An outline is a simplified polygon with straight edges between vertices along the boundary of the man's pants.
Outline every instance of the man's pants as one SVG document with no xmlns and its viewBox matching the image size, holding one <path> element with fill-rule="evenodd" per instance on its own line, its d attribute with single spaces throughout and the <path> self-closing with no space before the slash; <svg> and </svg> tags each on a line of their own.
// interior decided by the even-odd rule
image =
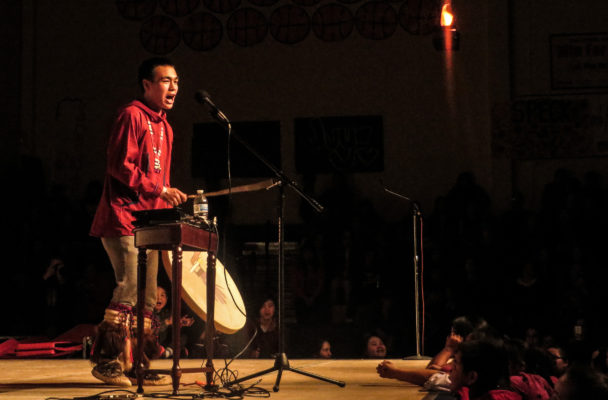
<svg viewBox="0 0 608 400">
<path fill-rule="evenodd" d="M 138 250 L 134 245 L 134 236 L 121 236 L 123 237 L 101 238 L 104 247 L 109 257 L 114 270 L 117 287 L 113 290 L 112 303 L 122 304 L 132 306 L 137 305 L 137 270 Z M 147 250 L 147 267 L 145 295 L 145 310 L 152 311 L 157 301 L 158 251 Z"/>
</svg>

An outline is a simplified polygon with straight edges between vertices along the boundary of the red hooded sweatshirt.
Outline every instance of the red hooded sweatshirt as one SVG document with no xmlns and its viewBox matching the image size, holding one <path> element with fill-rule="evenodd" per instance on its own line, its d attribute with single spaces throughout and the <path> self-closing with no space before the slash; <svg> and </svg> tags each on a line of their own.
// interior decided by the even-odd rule
<svg viewBox="0 0 608 400">
<path fill-rule="evenodd" d="M 160 195 L 164 186 L 170 187 L 170 171 L 173 131 L 166 119 L 165 111 L 157 112 L 151 109 L 139 100 L 135 100 L 120 109 L 119 114 L 112 129 L 107 150 L 107 164 L 103 192 L 91 227 L 90 234 L 97 237 L 113 237 L 133 235 L 133 211 L 151 209 L 166 208 L 170 205 L 161 199 Z M 155 158 L 160 161 L 155 169 Z"/>
</svg>

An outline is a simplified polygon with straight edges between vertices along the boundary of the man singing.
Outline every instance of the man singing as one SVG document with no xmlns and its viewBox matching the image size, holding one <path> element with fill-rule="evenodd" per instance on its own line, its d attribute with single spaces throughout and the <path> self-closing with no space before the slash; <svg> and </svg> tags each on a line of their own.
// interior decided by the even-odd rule
<svg viewBox="0 0 608 400">
<path fill-rule="evenodd" d="M 104 320 L 100 323 L 91 358 L 95 365 L 92 371 L 93 376 L 108 384 L 126 386 L 136 381 L 132 365 L 132 338 L 136 338 L 136 326 L 135 306 L 144 307 L 144 341 L 143 345 L 147 359 L 157 357 L 160 351 L 156 334 L 158 323 L 154 319 L 153 307 L 156 303 L 157 291 L 158 251 L 148 251 L 145 304 L 137 306 L 137 249 L 134 245 L 133 226 L 133 211 L 165 208 L 179 205 L 187 200 L 187 194 L 170 186 L 170 171 L 173 131 L 166 119 L 166 111 L 172 109 L 178 92 L 178 77 L 172 62 L 165 58 L 156 57 L 144 61 L 139 67 L 138 78 L 142 93 L 140 98 L 129 103 L 121 108 L 112 129 L 107 150 L 107 164 L 103 192 L 89 234 L 100 238 L 114 269 L 116 284 L 110 304 L 105 311 Z M 167 378 L 148 373 L 143 382 L 147 384 L 166 384 Z"/>
</svg>

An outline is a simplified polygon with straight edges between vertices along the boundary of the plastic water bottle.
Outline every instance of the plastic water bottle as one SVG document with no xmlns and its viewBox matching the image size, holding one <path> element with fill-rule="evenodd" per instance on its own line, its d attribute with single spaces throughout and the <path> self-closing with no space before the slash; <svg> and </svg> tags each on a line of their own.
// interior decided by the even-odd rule
<svg viewBox="0 0 608 400">
<path fill-rule="evenodd" d="M 204 194 L 204 190 L 199 189 L 195 198 L 193 206 L 193 211 L 194 217 L 203 219 L 204 221 L 208 220 L 209 209 L 208 204 L 208 200 Z"/>
</svg>

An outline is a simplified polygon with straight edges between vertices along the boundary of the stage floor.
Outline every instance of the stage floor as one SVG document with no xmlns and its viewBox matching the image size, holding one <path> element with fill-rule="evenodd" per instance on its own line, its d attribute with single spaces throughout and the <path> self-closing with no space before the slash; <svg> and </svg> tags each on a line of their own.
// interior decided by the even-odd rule
<svg viewBox="0 0 608 400">
<path fill-rule="evenodd" d="M 299 400 L 312 399 L 316 400 L 369 399 L 429 400 L 435 398 L 434 394 L 423 391 L 417 386 L 394 380 L 380 378 L 374 370 L 379 360 L 332 360 L 298 359 L 289 361 L 291 367 L 345 382 L 347 386 L 343 387 L 289 371 L 283 371 L 278 392 L 272 390 L 277 377 L 277 371 L 242 382 L 242 386 L 249 386 L 262 379 L 256 386 L 268 390 L 270 399 L 281 400 Z M 71 399 L 95 395 L 109 390 L 118 389 L 129 390 L 134 394 L 137 387 L 121 388 L 108 386 L 101 383 L 90 374 L 91 366 L 88 360 L 65 360 L 43 359 L 41 360 L 0 360 L 0 399 Z M 144 387 L 144 398 L 191 398 L 186 394 L 202 394 L 202 389 L 196 385 L 195 381 L 204 381 L 204 374 L 198 372 L 182 374 L 179 397 L 172 397 L 171 386 Z M 229 366 L 241 377 L 270 368 L 274 365 L 274 360 L 236 360 Z M 185 359 L 180 362 L 180 368 L 200 368 L 205 360 Z M 423 367 L 429 361 L 419 360 L 392 360 L 397 364 L 411 367 L 416 366 Z M 152 369 L 171 369 L 172 360 L 157 360 L 152 363 Z M 214 360 L 216 370 L 224 366 L 224 360 Z M 123 391 L 112 393 L 116 395 L 129 393 Z"/>
</svg>

